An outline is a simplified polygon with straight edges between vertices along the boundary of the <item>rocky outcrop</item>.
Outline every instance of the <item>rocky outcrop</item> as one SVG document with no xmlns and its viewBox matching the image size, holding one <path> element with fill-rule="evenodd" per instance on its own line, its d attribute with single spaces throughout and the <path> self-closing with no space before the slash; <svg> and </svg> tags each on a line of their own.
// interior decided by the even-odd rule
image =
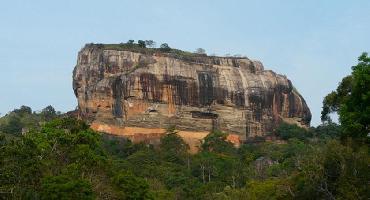
<svg viewBox="0 0 370 200">
<path fill-rule="evenodd" d="M 122 50 L 114 50 L 106 48 L 102 45 L 87 45 L 78 53 L 78 60 L 73 75 L 73 88 L 78 101 L 78 105 L 80 116 L 92 123 L 94 129 L 115 134 L 133 137 L 138 135 L 144 138 L 156 138 L 163 133 L 164 128 L 170 125 L 176 125 L 179 130 L 195 137 L 213 129 L 218 129 L 237 136 L 241 141 L 258 136 L 266 136 L 273 132 L 279 123 L 284 121 L 305 127 L 309 126 L 311 118 L 310 111 L 301 95 L 295 89 L 289 79 L 270 70 L 265 70 L 261 62 L 244 58 L 214 57 L 201 55 L 188 57 L 159 51 L 135 52 L 128 49 Z"/>
</svg>

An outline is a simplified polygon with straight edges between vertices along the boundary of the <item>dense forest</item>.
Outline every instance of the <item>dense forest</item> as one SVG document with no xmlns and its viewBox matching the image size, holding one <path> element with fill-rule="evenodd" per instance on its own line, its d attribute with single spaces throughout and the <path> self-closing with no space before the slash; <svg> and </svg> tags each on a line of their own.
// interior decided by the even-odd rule
<svg viewBox="0 0 370 200">
<path fill-rule="evenodd" d="M 23 106 L 10 112 L 0 119 L 0 199 L 368 199 L 370 195 L 369 181 L 370 177 L 369 167 L 370 163 L 369 149 L 370 95 L 370 59 L 365 52 L 359 58 L 358 64 L 352 67 L 352 73 L 341 81 L 337 89 L 323 99 L 322 124 L 305 130 L 297 126 L 283 123 L 277 128 L 275 134 L 282 140 L 276 141 L 264 141 L 242 144 L 238 149 L 225 140 L 227 134 L 217 130 L 212 131 L 204 140 L 197 154 L 188 154 L 188 145 L 176 134 L 176 125 L 168 127 L 166 136 L 162 137 L 160 145 L 134 144 L 128 140 L 95 132 L 84 122 L 56 111 L 51 105 L 39 112 L 33 112 L 30 107 Z M 338 113 L 339 124 L 334 123 L 330 118 L 330 113 Z"/>
</svg>

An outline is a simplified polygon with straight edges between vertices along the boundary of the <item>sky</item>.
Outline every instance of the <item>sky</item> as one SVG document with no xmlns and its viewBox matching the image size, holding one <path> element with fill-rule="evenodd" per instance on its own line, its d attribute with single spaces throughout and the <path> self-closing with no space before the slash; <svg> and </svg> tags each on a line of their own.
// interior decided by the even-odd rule
<svg viewBox="0 0 370 200">
<path fill-rule="evenodd" d="M 251 1 L 247 0 L 138 0 L 134 1 L 118 0 L 65 0 L 61 1 L 39 0 L 0 0 L 0 115 L 26 104 L 36 110 L 40 110 L 48 105 L 52 105 L 58 110 L 65 112 L 73 109 L 78 105 L 72 89 L 72 72 L 76 62 L 78 51 L 87 43 L 120 43 L 128 40 L 151 39 L 159 44 L 166 42 L 172 47 L 193 52 L 198 47 L 205 49 L 208 54 L 240 54 L 263 62 L 265 68 L 287 76 L 305 99 L 313 114 L 312 125 L 319 125 L 323 97 L 336 88 L 342 78 L 351 73 L 351 67 L 357 63 L 357 59 L 361 52 L 370 52 L 370 0 L 349 1 L 345 0 L 255 0 Z"/>
</svg>

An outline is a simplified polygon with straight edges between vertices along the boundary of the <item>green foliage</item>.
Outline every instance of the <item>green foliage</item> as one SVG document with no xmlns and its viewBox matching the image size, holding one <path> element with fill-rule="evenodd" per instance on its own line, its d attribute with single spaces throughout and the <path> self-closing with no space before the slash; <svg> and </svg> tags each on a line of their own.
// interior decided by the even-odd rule
<svg viewBox="0 0 370 200">
<path fill-rule="evenodd" d="M 181 164 L 185 164 L 186 160 L 188 157 L 188 152 L 189 148 L 188 144 L 185 143 L 180 136 L 176 134 L 175 127 L 170 127 L 167 129 L 167 133 L 163 138 L 162 136 L 160 146 L 161 153 L 164 159 L 169 162 L 173 162 Z"/>
<path fill-rule="evenodd" d="M 18 109 L 14 109 L 12 112 L 20 115 L 21 116 L 25 114 L 32 114 L 32 109 L 30 107 L 23 105 Z"/>
<path fill-rule="evenodd" d="M 370 131 L 369 129 L 370 115 L 370 58 L 367 53 L 363 53 L 358 60 L 359 61 L 357 65 L 352 67 L 352 75 L 343 78 L 337 89 L 326 96 L 323 102 L 322 121 L 331 121 L 327 114 L 338 111 L 340 122 L 342 126 L 342 138 L 345 139 L 351 137 L 358 141 L 369 141 L 368 135 Z"/>
<path fill-rule="evenodd" d="M 292 175 L 292 179 L 295 184 L 294 192 L 296 197 L 302 199 L 309 199 L 313 198 L 318 199 L 331 199 L 335 198 L 344 199 L 365 199 L 368 195 L 367 184 L 363 184 L 370 178 L 370 174 L 367 168 L 370 163 L 370 159 L 367 147 L 363 146 L 359 151 L 355 152 L 350 147 L 342 145 L 337 140 L 331 140 L 324 145 L 313 148 L 304 156 L 299 160 L 298 173 Z"/>
<path fill-rule="evenodd" d="M 200 54 L 206 54 L 206 51 L 202 48 L 197 48 L 195 52 L 195 53 Z"/>
<path fill-rule="evenodd" d="M 142 48 L 146 48 L 146 42 L 142 40 L 138 40 L 138 46 Z"/>
<path fill-rule="evenodd" d="M 164 52 L 169 52 L 171 49 L 167 43 L 164 43 L 160 45 L 160 50 Z"/>
<path fill-rule="evenodd" d="M 22 127 L 35 119 L 38 127 L 30 129 L 26 134 L 18 135 L 6 132 L 0 133 L 0 179 L 1 199 L 147 199 L 346 199 L 365 199 L 369 196 L 368 187 L 370 158 L 368 146 L 364 145 L 341 144 L 337 139 L 342 127 L 333 123 L 326 123 L 310 130 L 302 129 L 296 126 L 284 125 L 278 128 L 279 135 L 285 139 L 284 143 L 266 142 L 243 144 L 238 149 L 226 140 L 227 134 L 220 131 L 214 131 L 204 138 L 200 152 L 193 154 L 188 153 L 189 146 L 178 136 L 174 126 L 168 128 L 166 135 L 161 138 L 161 143 L 157 146 L 141 143 L 136 145 L 125 139 L 99 134 L 93 131 L 83 121 L 59 116 L 48 122 L 44 122 L 42 117 L 26 107 L 22 107 L 0 119 L 0 124 L 8 124 L 11 116 L 19 118 Z"/>
<path fill-rule="evenodd" d="M 314 134 L 315 136 L 320 138 L 322 139 L 326 139 L 326 138 L 330 139 L 339 138 L 341 134 L 341 128 L 338 124 L 330 122 L 326 123 L 324 123 L 316 127 L 311 130 Z"/>
<path fill-rule="evenodd" d="M 242 170 L 242 165 L 240 165 L 238 158 L 233 156 L 223 154 L 207 152 L 201 152 L 194 156 L 192 173 L 199 178 L 198 179 L 203 183 L 212 182 L 216 181 L 221 183 L 225 186 L 228 185 L 232 185 L 234 186 L 244 184 L 240 182 L 245 180 L 240 180 L 243 174 L 240 170 Z"/>
<path fill-rule="evenodd" d="M 248 183 L 246 187 L 247 195 L 247 199 L 262 200 L 284 199 L 287 199 L 287 195 L 284 190 L 281 186 L 281 180 L 279 179 L 267 179 L 269 180 L 259 181 L 252 181 Z"/>
<path fill-rule="evenodd" d="M 49 121 L 56 118 L 57 116 L 57 114 L 54 108 L 50 105 L 45 108 L 43 109 L 42 110 L 40 114 L 43 120 L 45 121 Z"/>
<path fill-rule="evenodd" d="M 120 198 L 131 200 L 152 199 L 152 197 L 149 190 L 149 186 L 147 182 L 144 179 L 136 177 L 132 174 L 128 172 L 119 172 L 113 179 L 114 184 L 117 186 L 122 193 L 120 194 Z"/>
<path fill-rule="evenodd" d="M 19 117 L 14 115 L 10 115 L 12 116 L 9 116 L 6 122 L 0 125 L 0 132 L 7 133 L 11 133 L 19 136 L 22 132 L 22 128 L 23 126 Z"/>
<path fill-rule="evenodd" d="M 22 106 L 18 109 L 15 109 L 0 119 L 0 132 L 11 134 L 15 136 L 19 136 L 23 133 L 25 133 L 32 129 L 36 129 L 40 128 L 40 125 L 44 123 L 52 120 L 59 116 L 59 115 L 52 106 L 48 106 L 39 113 L 32 112 L 31 108 L 27 106 Z"/>
<path fill-rule="evenodd" d="M 50 200 L 54 200 L 52 199 L 58 200 L 79 199 L 83 200 L 94 199 L 93 191 L 91 185 L 88 181 L 80 179 L 76 179 L 65 176 L 49 176 L 42 179 L 41 186 L 41 199 Z"/>
<path fill-rule="evenodd" d="M 103 148 L 112 156 L 119 158 L 126 158 L 131 155 L 138 151 L 146 149 L 146 148 L 145 144 L 139 143 L 141 144 L 134 144 L 129 140 L 123 138 L 117 137 L 113 137 L 109 135 L 103 135 L 103 139 L 102 140 L 103 144 Z"/>
<path fill-rule="evenodd" d="M 293 138 L 298 138 L 296 139 L 304 140 L 312 136 L 312 134 L 307 130 L 298 126 L 295 124 L 282 123 L 277 129 L 276 132 L 277 136 L 278 136 L 283 139 L 286 140 Z"/>
<path fill-rule="evenodd" d="M 235 149 L 232 143 L 226 140 L 227 136 L 227 134 L 223 132 L 218 130 L 214 130 L 204 138 L 204 141 L 202 145 L 202 149 L 205 151 L 220 153 L 228 153 L 232 154 L 235 153 Z"/>
<path fill-rule="evenodd" d="M 84 180 L 88 177 L 90 181 L 94 180 L 97 173 L 102 173 L 108 175 L 107 167 L 107 156 L 102 148 L 100 136 L 98 134 L 87 128 L 87 125 L 80 121 L 68 118 L 61 118 L 53 121 L 42 126 L 40 130 L 33 130 L 15 140 L 6 141 L 0 152 L 1 161 L 0 170 L 0 185 L 4 188 L 13 189 L 16 198 L 33 198 L 44 195 L 44 190 L 50 191 L 54 189 L 58 190 L 69 189 L 67 186 L 74 185 L 84 187 L 74 192 L 85 190 L 88 191 L 88 187 L 84 181 L 68 181 L 65 175 L 73 176 L 72 180 Z M 53 183 L 53 186 L 47 187 L 48 183 Z M 62 198 L 62 196 L 56 196 L 55 198 Z"/>
<path fill-rule="evenodd" d="M 145 40 L 145 43 L 147 47 L 154 48 L 156 44 L 156 42 L 152 40 Z"/>
</svg>

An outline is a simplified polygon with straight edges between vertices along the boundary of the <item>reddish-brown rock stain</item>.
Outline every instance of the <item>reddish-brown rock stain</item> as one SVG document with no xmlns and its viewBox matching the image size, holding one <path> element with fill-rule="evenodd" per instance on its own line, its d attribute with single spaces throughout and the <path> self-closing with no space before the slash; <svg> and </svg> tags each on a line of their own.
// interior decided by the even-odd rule
<svg viewBox="0 0 370 200">
<path fill-rule="evenodd" d="M 166 134 L 166 129 L 160 128 L 152 128 L 130 127 L 123 127 L 111 125 L 106 124 L 97 122 L 93 122 L 90 127 L 91 128 L 96 131 L 123 137 L 129 139 L 134 143 L 138 143 L 142 142 L 155 145 L 160 143 L 160 138 Z M 189 152 L 194 153 L 198 152 L 200 148 L 202 140 L 210 133 L 206 131 L 184 131 L 180 130 L 176 132 L 189 146 Z M 234 134 L 229 134 L 226 139 L 228 141 L 232 143 L 235 147 L 239 147 L 241 143 L 239 135 Z"/>
</svg>

